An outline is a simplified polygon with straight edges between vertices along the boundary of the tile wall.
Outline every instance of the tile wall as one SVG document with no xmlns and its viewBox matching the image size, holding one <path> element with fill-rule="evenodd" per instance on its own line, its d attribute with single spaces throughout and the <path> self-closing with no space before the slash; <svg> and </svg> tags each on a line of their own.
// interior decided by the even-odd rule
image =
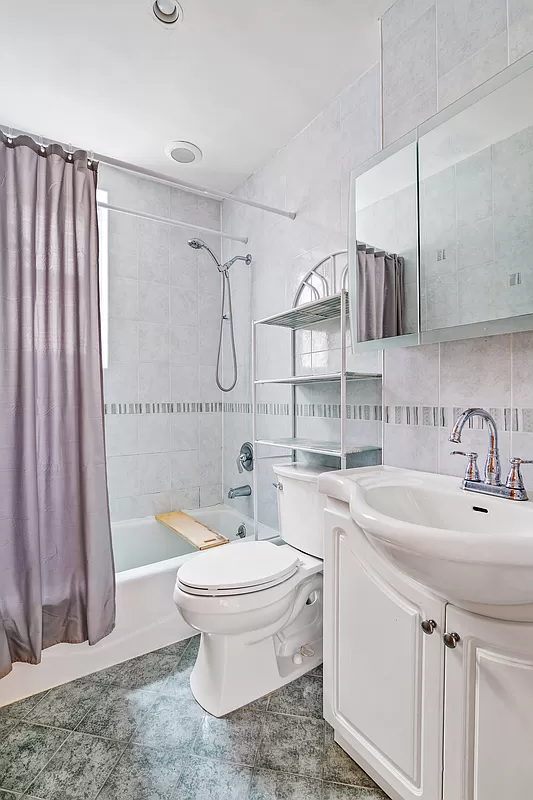
<svg viewBox="0 0 533 800">
<path fill-rule="evenodd" d="M 249 236 L 248 250 L 255 256 L 251 270 L 242 270 L 243 313 L 237 345 L 244 372 L 250 368 L 250 317 L 244 320 L 244 295 L 249 296 L 252 320 L 290 307 L 300 279 L 323 255 L 346 247 L 349 172 L 380 149 L 382 121 L 384 143 L 387 145 L 533 48 L 533 0 L 398 0 L 383 16 L 383 114 L 381 119 L 380 64 L 376 64 L 349 87 L 279 153 L 246 181 L 237 194 L 299 212 L 294 222 L 230 203 L 223 203 L 223 228 Z M 533 367 L 533 335 L 521 334 L 386 352 L 384 370 L 384 463 L 462 474 L 463 464 L 448 455 L 447 426 L 456 410 L 476 403 L 495 410 L 502 426 L 502 455 L 506 458 L 511 448 L 524 458 L 533 453 L 533 437 L 529 431 L 533 410 Z M 236 437 L 251 436 L 251 415 L 224 413 L 224 488 L 240 479 L 235 469 Z M 259 461 L 259 519 L 265 523 L 276 525 L 276 498 L 270 466 L 279 454 Z M 317 364 L 334 361 L 339 342 L 326 329 L 303 339 L 299 353 Z M 264 368 L 279 373 L 288 352 L 281 333 L 269 331 L 269 340 L 259 341 L 259 355 Z M 261 422 L 274 435 L 286 435 L 288 420 L 281 415 Z M 270 387 L 260 399 L 266 403 L 288 403 L 282 389 Z M 485 433 L 473 429 L 465 434 L 465 442 L 483 452 Z M 235 392 L 238 400 L 251 403 L 250 385 L 242 381 Z"/>
<path fill-rule="evenodd" d="M 218 272 L 209 258 L 186 245 L 194 231 L 109 212 L 109 363 L 104 372 L 104 393 L 109 491 L 112 521 L 153 515 L 180 508 L 193 508 L 221 501 L 222 451 L 222 397 L 214 382 L 219 302 Z M 181 219 L 216 229 L 220 228 L 220 203 L 119 171 L 101 166 L 98 187 L 108 192 L 108 202 L 165 217 Z M 208 242 L 215 252 L 220 251 L 220 239 Z"/>
</svg>

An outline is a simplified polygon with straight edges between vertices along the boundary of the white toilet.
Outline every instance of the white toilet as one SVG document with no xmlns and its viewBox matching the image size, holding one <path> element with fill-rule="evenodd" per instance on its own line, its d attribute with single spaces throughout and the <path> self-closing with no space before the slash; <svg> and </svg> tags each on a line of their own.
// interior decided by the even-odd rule
<svg viewBox="0 0 533 800">
<path fill-rule="evenodd" d="M 199 653 L 191 677 L 191 689 L 198 703 L 213 716 L 222 716 L 257 699 L 319 665 L 322 660 L 322 577 L 324 501 L 317 488 L 318 475 L 326 469 L 291 464 L 273 466 L 278 479 L 278 499 L 280 534 L 287 544 L 278 545 L 266 541 L 232 544 L 196 554 L 179 568 L 173 598 L 185 622 L 202 633 Z"/>
</svg>

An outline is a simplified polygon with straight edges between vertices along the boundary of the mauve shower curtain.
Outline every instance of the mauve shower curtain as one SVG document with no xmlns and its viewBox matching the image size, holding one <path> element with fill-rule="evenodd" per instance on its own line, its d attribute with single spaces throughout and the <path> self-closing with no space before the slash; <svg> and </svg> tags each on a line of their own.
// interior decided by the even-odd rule
<svg viewBox="0 0 533 800">
<path fill-rule="evenodd" d="M 404 296 L 403 275 L 404 259 L 398 255 L 381 252 L 377 252 L 372 248 L 357 245 L 357 275 L 356 279 L 358 304 L 357 313 L 358 341 L 366 341 L 402 335 L 404 331 L 403 315 L 404 311 Z"/>
<path fill-rule="evenodd" d="M 11 140 L 0 134 L 0 677 L 7 675 L 13 662 L 39 663 L 42 649 L 60 642 L 94 644 L 114 629 L 115 595 L 106 477 L 100 356 L 96 171 L 88 166 L 86 154 L 79 152 L 70 157 L 58 146 L 42 149 L 26 136 Z"/>
</svg>

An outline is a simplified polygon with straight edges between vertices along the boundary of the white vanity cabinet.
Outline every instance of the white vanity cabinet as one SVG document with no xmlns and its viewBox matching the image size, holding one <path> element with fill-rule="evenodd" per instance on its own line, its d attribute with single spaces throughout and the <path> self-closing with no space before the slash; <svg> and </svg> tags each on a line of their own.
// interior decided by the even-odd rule
<svg viewBox="0 0 533 800">
<path fill-rule="evenodd" d="M 421 800 L 436 800 L 442 796 L 442 717 L 444 650 L 443 641 L 445 604 L 383 563 L 378 573 L 372 563 L 377 554 L 366 540 L 356 537 L 352 520 L 347 516 L 340 526 L 337 514 L 326 513 L 329 530 L 326 535 L 325 574 L 324 674 L 325 716 L 336 732 L 336 739 L 347 752 L 380 783 L 392 798 L 417 798 Z M 424 633 L 422 623 L 431 631 L 430 620 L 437 625 L 431 634 Z"/>
<path fill-rule="evenodd" d="M 444 788 L 444 800 L 494 800 L 527 798 L 531 796 L 533 784 L 533 624 L 502 621 L 468 613 L 448 604 L 446 617 L 447 631 L 457 633 L 461 639 L 454 649 L 446 648 L 445 661 Z"/>
<path fill-rule="evenodd" d="M 501 621 L 462 610 L 440 599 L 396 569 L 377 552 L 350 516 L 348 503 L 329 499 L 326 517 L 324 604 L 324 714 L 334 728 L 336 740 L 376 781 L 393 800 L 517 800 L 531 796 L 533 780 L 533 623 Z M 449 638 L 445 646 L 444 635 L 458 633 L 458 642 Z M 430 619 L 436 624 L 432 633 L 423 632 L 431 628 Z"/>
</svg>

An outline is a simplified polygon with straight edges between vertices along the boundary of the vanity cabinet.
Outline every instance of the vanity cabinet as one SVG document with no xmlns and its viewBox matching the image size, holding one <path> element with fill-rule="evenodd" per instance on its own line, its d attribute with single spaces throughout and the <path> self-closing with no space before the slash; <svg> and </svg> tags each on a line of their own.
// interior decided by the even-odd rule
<svg viewBox="0 0 533 800">
<path fill-rule="evenodd" d="M 384 577 L 360 558 L 359 549 L 347 530 L 348 525 L 337 526 L 330 515 L 332 526 L 326 541 L 325 568 L 324 682 L 326 718 L 335 729 L 337 741 L 395 798 L 434 800 L 441 797 L 442 753 L 442 690 L 444 655 L 441 635 L 444 629 L 445 604 L 430 594 L 397 576 Z M 425 634 L 421 623 L 428 626 L 431 619 L 436 625 L 432 634 Z"/>
<path fill-rule="evenodd" d="M 324 587 L 324 715 L 335 730 L 335 739 L 394 800 L 498 800 L 530 797 L 533 784 L 533 623 L 501 621 L 461 610 L 437 597 L 392 567 L 375 549 L 350 517 L 348 504 L 330 500 L 326 516 Z"/>
<path fill-rule="evenodd" d="M 533 743 L 533 624 L 495 620 L 469 613 L 448 604 L 446 616 L 447 631 L 456 633 L 461 637 L 455 648 L 445 650 L 444 784 L 444 800 L 496 800 L 531 797 L 533 782 L 533 764 L 531 754 Z"/>
</svg>

